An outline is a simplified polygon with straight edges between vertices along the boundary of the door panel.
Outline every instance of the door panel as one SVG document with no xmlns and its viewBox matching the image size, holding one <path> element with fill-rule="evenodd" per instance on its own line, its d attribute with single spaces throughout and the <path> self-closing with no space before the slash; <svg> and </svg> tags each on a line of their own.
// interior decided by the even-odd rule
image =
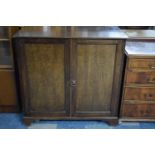
<svg viewBox="0 0 155 155">
<path fill-rule="evenodd" d="M 112 112 L 112 105 L 113 89 L 115 69 L 116 60 L 117 44 L 110 42 L 110 44 L 105 41 L 95 41 L 87 42 L 83 41 L 79 43 L 78 41 L 73 43 L 73 47 L 74 49 L 72 55 L 72 59 L 74 64 L 72 69 L 73 73 L 71 78 L 76 81 L 76 84 L 72 86 L 72 92 L 73 96 L 72 105 L 73 115 L 90 116 L 110 116 Z M 119 106 L 115 103 L 116 105 L 114 106 Z"/>
<path fill-rule="evenodd" d="M 69 51 L 67 50 L 66 49 L 66 43 L 65 41 L 49 40 L 35 40 L 31 39 L 33 40 L 25 41 L 24 46 L 24 53 L 20 55 L 22 57 L 21 61 L 25 61 L 26 62 L 21 64 L 25 64 L 26 65 L 21 68 L 25 71 L 21 73 L 22 75 L 24 85 L 23 86 L 25 90 L 23 91 L 23 95 L 25 98 L 25 109 L 26 113 L 37 114 L 45 114 L 45 116 L 64 116 L 68 115 L 69 109 L 69 102 L 67 102 L 66 93 L 67 95 L 67 88 L 65 82 L 67 80 L 67 70 L 66 68 L 68 67 L 67 62 L 67 55 Z"/>
</svg>

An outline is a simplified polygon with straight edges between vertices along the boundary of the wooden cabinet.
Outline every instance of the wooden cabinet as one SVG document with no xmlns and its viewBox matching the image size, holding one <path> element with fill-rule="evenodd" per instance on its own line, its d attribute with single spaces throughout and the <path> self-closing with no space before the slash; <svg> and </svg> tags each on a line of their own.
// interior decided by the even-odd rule
<svg viewBox="0 0 155 155">
<path fill-rule="evenodd" d="M 15 77 L 14 66 L 12 52 L 12 43 L 11 38 L 12 40 L 12 35 L 19 29 L 16 27 L 0 26 L 0 112 L 14 112 L 18 111 L 19 108 L 18 103 L 16 86 Z"/>
<path fill-rule="evenodd" d="M 24 120 L 28 125 L 32 120 L 39 119 L 62 119 L 75 120 L 79 119 L 81 120 L 90 119 L 105 120 L 112 124 L 117 123 L 118 119 L 118 111 L 120 95 L 120 90 L 123 62 L 123 55 L 124 41 L 115 39 L 101 39 L 103 40 L 84 38 L 84 39 L 68 37 L 61 37 L 57 38 L 52 36 L 45 37 L 45 34 L 40 36 L 35 37 L 30 36 L 24 37 L 20 35 L 24 33 L 23 32 L 14 37 L 14 44 L 15 54 L 19 75 L 20 85 L 24 114 Z"/>
<path fill-rule="evenodd" d="M 140 42 L 128 41 L 126 45 L 127 62 L 125 74 L 124 86 L 122 102 L 121 111 L 121 116 L 122 120 L 130 120 L 134 121 L 135 120 L 139 120 L 144 121 L 142 120 L 149 121 L 155 119 L 155 43 L 153 42 Z"/>
</svg>

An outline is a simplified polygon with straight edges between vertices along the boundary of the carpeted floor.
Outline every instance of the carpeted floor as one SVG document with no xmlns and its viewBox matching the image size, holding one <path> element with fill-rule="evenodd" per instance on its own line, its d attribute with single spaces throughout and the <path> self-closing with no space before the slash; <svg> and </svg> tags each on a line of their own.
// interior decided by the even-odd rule
<svg viewBox="0 0 155 155">
<path fill-rule="evenodd" d="M 107 125 L 107 124 L 101 121 L 38 121 L 34 122 L 29 126 L 28 127 L 23 124 L 22 121 L 22 114 L 10 113 L 1 113 L 0 116 L 0 129 L 155 129 L 155 122 L 148 123 L 144 122 L 138 123 L 140 122 L 120 122 L 119 125 L 115 126 L 115 127 Z"/>
</svg>

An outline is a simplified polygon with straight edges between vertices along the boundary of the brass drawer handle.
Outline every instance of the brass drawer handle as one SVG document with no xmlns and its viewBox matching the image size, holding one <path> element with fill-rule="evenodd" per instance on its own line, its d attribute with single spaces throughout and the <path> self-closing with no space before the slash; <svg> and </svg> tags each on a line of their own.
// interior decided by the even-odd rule
<svg viewBox="0 0 155 155">
<path fill-rule="evenodd" d="M 152 94 L 144 94 L 144 95 L 147 100 L 151 100 L 153 96 Z"/>
<path fill-rule="evenodd" d="M 154 83 L 155 82 L 155 78 L 151 79 L 146 80 L 150 83 Z"/>
<path fill-rule="evenodd" d="M 129 104 L 135 104 L 135 101 L 128 101 Z"/>
<path fill-rule="evenodd" d="M 154 83 L 155 81 L 150 81 L 152 80 L 148 81 L 150 83 Z"/>
<path fill-rule="evenodd" d="M 154 67 L 153 64 L 148 64 L 148 65 L 151 69 L 155 69 L 155 65 Z"/>
</svg>

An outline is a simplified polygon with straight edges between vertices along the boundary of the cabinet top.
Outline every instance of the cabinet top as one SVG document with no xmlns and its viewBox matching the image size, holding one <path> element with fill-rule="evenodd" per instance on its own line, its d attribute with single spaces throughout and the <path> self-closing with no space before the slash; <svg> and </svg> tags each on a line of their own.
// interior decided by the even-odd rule
<svg viewBox="0 0 155 155">
<path fill-rule="evenodd" d="M 120 28 L 112 26 L 26 26 L 24 27 L 14 35 L 14 38 L 58 38 L 75 38 L 96 39 L 118 39 L 137 40 L 154 40 L 155 42 L 155 30 L 121 30 Z"/>
<path fill-rule="evenodd" d="M 155 30 L 123 30 L 124 33 L 128 36 L 128 40 L 155 40 Z"/>
<path fill-rule="evenodd" d="M 155 56 L 155 42 L 148 41 L 150 42 L 144 41 L 128 41 L 126 42 L 125 51 L 128 56 L 145 56 L 143 57 L 148 56 Z"/>
<path fill-rule="evenodd" d="M 17 37 L 24 38 L 78 38 L 97 39 L 126 39 L 127 37 L 127 35 L 117 27 L 96 26 L 30 26 L 32 27 L 25 26 L 27 27 L 23 27 L 22 30 L 21 30 L 14 35 L 14 38 L 19 38 Z"/>
</svg>

